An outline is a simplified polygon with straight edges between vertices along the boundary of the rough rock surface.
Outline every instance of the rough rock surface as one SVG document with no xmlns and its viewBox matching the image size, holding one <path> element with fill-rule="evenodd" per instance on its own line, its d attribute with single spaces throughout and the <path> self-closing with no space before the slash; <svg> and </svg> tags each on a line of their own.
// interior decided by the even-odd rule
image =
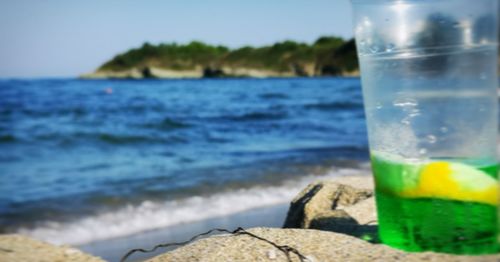
<svg viewBox="0 0 500 262">
<path fill-rule="evenodd" d="M 341 210 L 342 207 L 353 205 L 372 196 L 374 190 L 366 189 L 359 189 L 346 185 L 328 181 L 323 181 L 310 184 L 292 201 L 284 226 L 286 228 L 306 228 L 328 230 L 338 232 L 338 229 L 350 224 L 357 224 L 357 221 L 348 215 L 345 211 Z"/>
<path fill-rule="evenodd" d="M 203 72 L 202 68 L 198 68 L 191 70 L 171 70 L 154 67 L 151 66 L 149 67 L 134 68 L 120 71 L 98 71 L 80 76 L 80 78 L 87 79 L 132 79 L 155 78 L 199 78 L 203 77 Z"/>
<path fill-rule="evenodd" d="M 376 236 L 376 213 L 374 197 L 371 196 L 373 191 L 373 180 L 369 177 L 343 177 L 338 179 L 342 184 L 331 182 L 320 182 L 311 184 L 296 197 L 292 203 L 289 214 L 288 225 L 305 225 L 323 230 L 305 229 L 252 228 L 247 231 L 281 246 L 285 245 L 296 249 L 310 261 L 316 262 L 325 261 L 442 261 L 500 261 L 500 255 L 468 256 L 461 256 L 428 252 L 422 253 L 411 253 L 398 250 L 382 244 L 374 244 L 359 238 L 367 236 Z M 172 261 L 201 261 L 205 262 L 220 261 L 289 261 L 284 253 L 272 245 L 266 242 L 247 235 L 229 235 L 225 234 L 206 238 L 148 260 L 149 262 Z M 301 261 L 297 255 L 290 254 L 291 261 Z"/>
<path fill-rule="evenodd" d="M 64 262 L 68 261 L 75 262 L 98 262 L 105 261 L 100 258 L 84 253 L 77 249 L 67 246 L 56 246 L 27 237 L 19 235 L 0 235 L 0 262 L 7 262 Z"/>
<path fill-rule="evenodd" d="M 422 253 L 410 253 L 397 250 L 381 244 L 373 244 L 348 235 L 324 231 L 305 229 L 254 228 L 248 231 L 279 245 L 286 245 L 296 249 L 312 262 L 335 261 L 432 261 L 440 262 L 453 261 L 496 261 L 500 260 L 500 255 L 478 256 L 458 256 L 426 252 Z M 231 236 L 223 235 L 199 240 L 191 244 L 153 258 L 147 262 L 183 261 L 187 262 L 194 261 L 212 262 L 229 261 L 239 261 L 243 262 L 264 261 L 279 262 L 288 261 L 284 253 L 268 243 L 246 235 Z M 291 261 L 300 261 L 296 255 L 290 254 Z"/>
</svg>

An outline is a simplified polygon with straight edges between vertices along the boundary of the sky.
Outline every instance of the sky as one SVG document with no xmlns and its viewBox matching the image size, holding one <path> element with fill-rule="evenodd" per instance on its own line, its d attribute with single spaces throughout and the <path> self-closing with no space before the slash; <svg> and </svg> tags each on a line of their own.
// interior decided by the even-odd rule
<svg viewBox="0 0 500 262">
<path fill-rule="evenodd" d="M 193 40 L 198 40 L 212 44 L 221 44 L 233 48 L 249 45 L 257 46 L 270 44 L 287 39 L 311 43 L 321 35 L 334 35 L 348 38 L 352 37 L 350 0 L 143 0 L 0 0 L 0 78 L 73 77 L 93 71 L 102 64 L 116 55 L 134 47 L 139 47 L 146 41 L 155 44 L 166 42 L 188 43 Z"/>
</svg>

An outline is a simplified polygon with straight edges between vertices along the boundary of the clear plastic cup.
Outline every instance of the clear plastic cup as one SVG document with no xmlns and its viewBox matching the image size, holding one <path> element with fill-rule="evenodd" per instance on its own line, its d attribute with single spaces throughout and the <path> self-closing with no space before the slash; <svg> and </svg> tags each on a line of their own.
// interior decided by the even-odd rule
<svg viewBox="0 0 500 262">
<path fill-rule="evenodd" d="M 497 132 L 498 122 L 497 112 L 498 102 L 497 88 L 498 82 L 497 70 L 498 62 L 498 0 L 352 0 L 354 15 L 354 29 L 361 70 L 362 83 L 373 173 L 376 181 L 376 195 L 380 240 L 388 245 L 410 251 L 432 250 L 441 252 L 469 254 L 493 253 L 498 251 L 497 223 L 498 189 Z"/>
</svg>

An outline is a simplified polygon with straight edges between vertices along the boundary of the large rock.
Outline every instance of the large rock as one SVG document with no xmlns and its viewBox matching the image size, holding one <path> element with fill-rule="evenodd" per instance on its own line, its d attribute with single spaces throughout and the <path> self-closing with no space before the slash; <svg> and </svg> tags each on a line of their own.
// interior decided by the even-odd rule
<svg viewBox="0 0 500 262">
<path fill-rule="evenodd" d="M 290 260 L 278 247 L 298 250 L 309 261 L 317 262 L 324 261 L 442 261 L 500 261 L 500 255 L 472 256 L 461 256 L 428 252 L 422 253 L 411 253 L 398 250 L 382 244 L 373 243 L 351 236 L 356 231 L 376 228 L 372 223 L 376 220 L 375 203 L 373 197 L 373 181 L 371 177 L 341 177 L 342 184 L 331 182 L 320 182 L 311 184 L 296 197 L 292 203 L 286 225 L 315 227 L 335 231 L 352 231 L 347 234 L 309 229 L 302 229 L 254 228 L 247 231 L 261 239 L 246 235 L 220 235 L 206 238 L 151 259 L 149 262 L 184 261 L 201 261 L 205 262 L 224 261 L 300 261 L 299 256 L 290 253 Z"/>
<path fill-rule="evenodd" d="M 100 262 L 105 261 L 100 258 L 87 254 L 77 249 L 67 246 L 56 246 L 24 236 L 18 235 L 0 235 L 0 262 L 63 262 L 67 261 L 76 262 Z"/>
<path fill-rule="evenodd" d="M 499 261 L 500 255 L 476 256 L 459 256 L 427 252 L 423 253 L 410 253 L 394 249 L 381 244 L 373 244 L 348 235 L 325 231 L 301 229 L 254 228 L 247 231 L 274 243 L 278 245 L 291 247 L 297 250 L 311 262 L 336 261 L 431 261 L 439 262 L 454 261 Z M 214 262 L 234 261 L 243 262 L 266 261 L 278 262 L 289 261 L 284 253 L 269 243 L 247 235 L 219 235 L 197 241 L 191 244 L 153 258 L 148 262 L 157 262 L 178 261 L 189 262 L 193 261 Z M 290 261 L 301 261 L 296 255 L 290 254 Z"/>
<path fill-rule="evenodd" d="M 285 228 L 294 228 L 317 229 L 346 233 L 356 230 L 359 225 L 358 221 L 355 219 L 344 210 L 342 208 L 350 206 L 367 199 L 373 196 L 373 190 L 369 189 L 363 189 L 355 188 L 351 186 L 329 181 L 321 181 L 309 185 L 292 201 L 284 225 Z"/>
<path fill-rule="evenodd" d="M 292 203 L 286 225 L 315 227 L 337 232 L 309 229 L 252 228 L 247 231 L 261 239 L 247 235 L 221 235 L 209 237 L 148 260 L 150 262 L 185 261 L 201 261 L 205 262 L 226 261 L 271 261 L 276 262 L 287 261 L 301 261 L 297 255 L 289 253 L 290 259 L 279 248 L 284 249 L 295 249 L 310 261 L 316 262 L 331 261 L 432 261 L 440 262 L 453 261 L 500 261 L 500 255 L 468 256 L 462 256 L 429 252 L 419 253 L 404 252 L 379 243 L 374 243 L 361 239 L 359 232 L 376 231 L 376 215 L 374 198 L 372 197 L 373 181 L 371 177 L 344 177 L 339 180 L 342 184 L 330 182 L 319 182 L 310 185 L 297 196 Z"/>
</svg>

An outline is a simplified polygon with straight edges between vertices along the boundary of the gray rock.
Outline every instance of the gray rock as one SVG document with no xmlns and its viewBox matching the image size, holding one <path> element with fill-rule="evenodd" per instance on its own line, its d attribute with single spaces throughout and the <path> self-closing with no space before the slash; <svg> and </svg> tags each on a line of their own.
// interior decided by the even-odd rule
<svg viewBox="0 0 500 262">
<path fill-rule="evenodd" d="M 351 206 L 343 207 L 342 211 L 343 210 L 345 211 L 352 217 L 360 224 L 373 224 L 377 222 L 377 216 L 376 209 L 375 200 L 374 196 L 369 198 L 361 201 Z"/>
<path fill-rule="evenodd" d="M 16 262 L 61 262 L 65 261 L 80 262 L 104 262 L 101 258 L 90 255 L 72 247 L 66 246 L 58 246 L 50 244 L 21 235 L 0 235 L 0 261 L 11 262 L 9 261 Z"/>
<path fill-rule="evenodd" d="M 329 261 L 433 261 L 437 262 L 458 261 L 500 261 L 500 255 L 468 256 L 461 256 L 429 252 L 417 253 L 404 252 L 382 244 L 373 243 L 357 238 L 369 231 L 376 232 L 376 226 L 372 224 L 376 220 L 375 203 L 370 188 L 373 183 L 371 177 L 343 177 L 341 182 L 355 186 L 359 186 L 366 189 L 358 189 L 329 182 L 320 182 L 309 185 L 292 203 L 287 221 L 288 225 L 306 225 L 310 228 L 327 228 L 337 231 L 349 231 L 348 234 L 308 229 L 253 228 L 247 231 L 262 239 L 244 235 L 219 235 L 199 240 L 191 244 L 153 258 L 148 262 L 173 261 L 201 261 L 205 262 L 226 261 L 274 261 L 278 262 L 287 261 L 300 261 L 299 256 L 289 253 L 290 259 L 279 249 L 263 239 L 270 241 L 279 246 L 292 248 L 296 250 L 310 261 L 318 262 Z M 308 208 L 309 204 L 316 208 Z M 326 207 L 322 211 L 319 207 Z"/>
<path fill-rule="evenodd" d="M 394 249 L 381 244 L 372 244 L 363 240 L 343 234 L 316 230 L 302 229 L 254 228 L 247 231 L 281 246 L 286 246 L 296 249 L 310 261 L 318 262 L 331 261 L 410 261 L 433 261 L 437 262 L 458 261 L 496 261 L 500 260 L 500 255 L 476 256 L 459 256 L 427 252 L 421 253 L 410 253 Z M 197 241 L 191 244 L 153 258 L 147 261 L 152 262 L 182 261 L 187 262 L 195 261 L 212 262 L 236 261 L 241 262 L 270 261 L 277 262 L 288 261 L 285 253 L 266 242 L 247 235 L 219 235 Z M 290 254 L 291 261 L 300 261 L 296 254 Z"/>
<path fill-rule="evenodd" d="M 344 207 L 351 206 L 361 201 L 371 197 L 373 194 L 373 190 L 367 189 L 360 189 L 334 182 L 323 181 L 314 183 L 309 185 L 291 202 L 289 211 L 284 224 L 284 228 L 311 228 L 338 232 L 340 228 L 358 224 L 359 223 L 344 211 L 336 210 Z"/>
<path fill-rule="evenodd" d="M 355 231 L 359 225 L 357 221 L 349 215 L 346 211 L 342 210 L 331 210 L 323 213 L 319 213 L 314 216 L 311 220 L 308 227 L 310 229 L 317 229 L 349 234 L 351 232 Z"/>
</svg>

